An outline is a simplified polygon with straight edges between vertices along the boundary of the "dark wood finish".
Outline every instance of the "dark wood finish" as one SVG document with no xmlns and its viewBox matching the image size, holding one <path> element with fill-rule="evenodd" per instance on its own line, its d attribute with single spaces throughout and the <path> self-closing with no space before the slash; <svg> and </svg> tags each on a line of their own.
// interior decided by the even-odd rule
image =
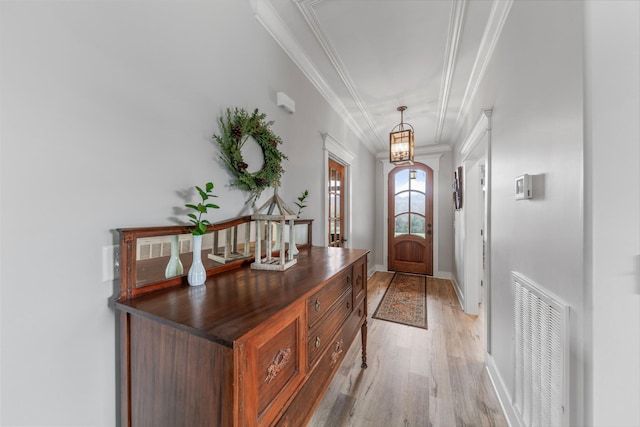
<svg viewBox="0 0 640 427">
<path fill-rule="evenodd" d="M 120 258 L 121 280 L 120 293 L 117 297 L 118 300 L 134 298 L 141 295 L 154 292 L 161 289 L 184 285 L 187 281 L 187 273 L 193 258 L 191 253 L 181 254 L 180 258 L 184 268 L 184 275 L 170 278 L 164 278 L 164 269 L 170 257 L 161 257 L 145 260 L 137 260 L 137 239 L 142 238 L 187 234 L 191 233 L 192 227 L 184 225 L 175 226 L 124 228 L 119 228 L 121 254 Z M 203 250 L 201 256 L 204 265 L 208 276 L 235 269 L 253 262 L 254 257 L 243 259 L 222 264 L 212 260 L 207 257 L 209 250 Z M 252 222 L 251 216 L 243 216 L 212 224 L 207 227 L 207 233 L 224 230 L 239 225 Z M 308 241 L 304 244 L 298 244 L 297 249 L 305 249 L 311 247 L 312 229 L 312 219 L 296 220 L 293 224 L 303 224 L 307 226 Z M 253 246 L 250 253 L 254 253 Z"/>
<path fill-rule="evenodd" d="M 231 363 L 233 350 L 210 341 L 140 316 L 130 315 L 130 408 L 131 426 L 176 426 L 180 425 L 203 426 L 214 426 L 231 425 L 233 401 L 232 379 L 233 367 Z M 192 387 L 196 382 L 199 387 Z"/>
<path fill-rule="evenodd" d="M 311 329 L 334 305 L 340 296 L 344 294 L 347 290 L 351 291 L 352 271 L 349 269 L 340 274 L 336 279 L 332 281 L 308 299 L 308 322 Z"/>
<path fill-rule="evenodd" d="M 253 426 L 272 425 L 286 414 L 286 419 L 299 427 L 307 422 L 359 330 L 366 336 L 366 295 L 356 310 L 351 309 L 361 295 L 351 286 L 353 274 L 364 275 L 358 289 L 364 288 L 366 294 L 366 250 L 316 247 L 300 250 L 297 266 L 283 272 L 252 270 L 246 265 L 208 277 L 205 285 L 199 287 L 177 286 L 118 300 L 121 359 L 120 366 L 122 414 L 120 418 L 124 426 L 152 425 L 157 426 L 191 425 L 206 426 Z M 323 330 L 326 344 L 317 354 L 318 363 L 311 367 L 307 351 L 311 333 L 309 316 L 310 302 L 315 296 L 333 294 L 322 290 L 341 286 L 343 292 L 327 302 L 329 309 L 314 321 L 313 332 Z M 302 393 L 306 398 L 296 398 Z"/>
<path fill-rule="evenodd" d="M 304 364 L 305 358 L 305 304 L 301 301 L 257 328 L 238 341 L 238 362 L 243 366 L 239 370 L 244 372 L 239 378 L 238 398 L 240 411 L 238 425 L 263 425 L 267 425 L 271 423 L 304 378 L 306 371 Z"/>
<path fill-rule="evenodd" d="M 416 163 L 410 166 L 395 167 L 388 177 L 388 209 L 389 213 L 388 236 L 388 270 L 429 275 L 433 275 L 433 170 L 429 167 L 420 163 Z M 398 172 L 412 169 L 426 172 L 425 204 L 424 208 L 425 236 L 410 234 L 395 235 L 395 219 L 400 213 L 395 212 L 395 198 L 397 193 L 404 190 L 395 188 L 395 179 Z M 421 215 L 411 208 L 412 202 L 408 205 L 412 215 Z"/>
<path fill-rule="evenodd" d="M 360 301 L 366 297 L 366 286 L 367 276 L 366 259 L 362 259 L 355 263 L 353 270 L 353 283 L 354 301 L 354 305 L 358 305 Z"/>
<path fill-rule="evenodd" d="M 332 351 L 325 352 L 310 375 L 309 380 L 304 385 L 278 421 L 277 426 L 297 427 L 306 425 L 311 418 L 323 395 L 344 358 L 350 345 L 344 345 L 353 341 L 358 331 L 366 321 L 366 298 L 357 309 L 352 311 L 344 326 L 331 342 L 329 347 Z"/>
<path fill-rule="evenodd" d="M 313 329 L 309 332 L 308 352 L 309 366 L 313 366 L 320 355 L 324 353 L 329 345 L 331 337 L 335 334 L 344 320 L 352 312 L 352 292 L 351 287 L 335 304 L 325 318 Z"/>
</svg>

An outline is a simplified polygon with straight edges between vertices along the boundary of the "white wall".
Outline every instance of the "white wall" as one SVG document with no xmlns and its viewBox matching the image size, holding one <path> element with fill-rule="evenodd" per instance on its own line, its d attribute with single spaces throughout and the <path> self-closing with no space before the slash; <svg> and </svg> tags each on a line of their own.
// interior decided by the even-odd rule
<svg viewBox="0 0 640 427">
<path fill-rule="evenodd" d="M 493 108 L 491 143 L 491 264 L 490 339 L 491 357 L 507 393 L 513 396 L 513 316 L 512 271 L 518 271 L 571 304 L 571 426 L 583 424 L 583 272 L 582 125 L 582 2 L 568 1 L 541 2 L 537 1 L 515 1 L 512 7 L 471 111 Z M 521 174 L 534 175 L 534 195 L 532 200 L 516 201 L 514 197 L 514 179 Z M 461 135 L 467 135 L 477 116 L 470 114 L 468 125 Z M 457 156 L 454 166 L 462 159 Z"/>
<path fill-rule="evenodd" d="M 585 2 L 585 253 L 586 303 L 588 316 L 586 326 L 586 395 L 587 409 L 585 426 L 640 426 L 640 299 L 640 120 L 640 3 L 633 1 Z"/>
<path fill-rule="evenodd" d="M 218 150 L 210 136 L 218 130 L 217 119 L 226 107 L 258 108 L 276 123 L 272 129 L 285 140 L 282 149 L 288 156 L 280 194 L 291 203 L 305 187 L 311 191 L 304 217 L 315 218 L 314 243 L 321 243 L 322 140 L 319 132 L 330 132 L 358 156 L 352 167 L 359 178 L 354 183 L 355 245 L 373 250 L 373 221 L 368 214 L 373 205 L 374 159 L 254 18 L 248 1 L 221 0 L 211 1 L 121 2 L 0 2 L 1 70 L 0 232 L 1 236 L 1 425 L 114 426 L 116 413 L 114 312 L 107 302 L 113 293 L 113 282 L 102 282 L 102 247 L 115 243 L 117 227 L 168 225 L 186 219 L 180 210 L 193 186 L 213 180 L 220 208 L 209 217 L 213 222 L 243 213 L 247 194 L 228 187 L 230 176 L 218 160 Z M 282 90 L 297 102 L 294 116 L 276 107 L 275 93 Z"/>
</svg>

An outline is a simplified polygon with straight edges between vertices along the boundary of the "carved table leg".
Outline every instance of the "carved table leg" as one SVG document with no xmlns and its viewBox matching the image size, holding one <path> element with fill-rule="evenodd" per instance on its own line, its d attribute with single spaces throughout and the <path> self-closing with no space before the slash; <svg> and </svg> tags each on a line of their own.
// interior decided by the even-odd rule
<svg viewBox="0 0 640 427">
<path fill-rule="evenodd" d="M 367 329 L 367 321 L 366 318 L 361 328 L 362 350 L 362 361 L 361 368 L 365 369 L 368 367 L 367 362 Z"/>
</svg>

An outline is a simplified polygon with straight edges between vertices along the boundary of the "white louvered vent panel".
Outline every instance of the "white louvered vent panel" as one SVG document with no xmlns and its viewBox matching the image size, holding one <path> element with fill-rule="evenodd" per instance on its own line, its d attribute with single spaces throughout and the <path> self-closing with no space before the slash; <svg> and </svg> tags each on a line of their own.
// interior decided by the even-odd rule
<svg viewBox="0 0 640 427">
<path fill-rule="evenodd" d="M 515 385 L 514 405 L 523 425 L 529 427 L 568 426 L 568 369 L 569 343 L 568 339 L 569 307 L 556 297 L 533 282 L 518 273 L 513 272 L 514 293 Z"/>
</svg>

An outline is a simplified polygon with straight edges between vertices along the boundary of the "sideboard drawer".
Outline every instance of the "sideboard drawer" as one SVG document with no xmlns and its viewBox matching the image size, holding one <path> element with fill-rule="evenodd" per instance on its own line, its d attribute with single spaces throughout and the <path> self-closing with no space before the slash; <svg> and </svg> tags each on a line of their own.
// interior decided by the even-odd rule
<svg viewBox="0 0 640 427">
<path fill-rule="evenodd" d="M 319 360 L 308 379 L 275 426 L 284 427 L 298 427 L 306 424 L 319 403 L 324 391 L 334 376 L 347 353 L 355 337 L 366 317 L 364 302 L 351 313 L 336 336 L 327 343 L 329 348 Z"/>
<path fill-rule="evenodd" d="M 308 299 L 308 316 L 309 328 L 312 328 L 343 294 L 347 289 L 351 289 L 352 281 L 352 269 L 350 266 L 320 290 Z"/>
<path fill-rule="evenodd" d="M 332 311 L 314 328 L 309 332 L 308 352 L 309 366 L 311 367 L 328 346 L 331 338 L 336 334 L 343 322 L 352 311 L 352 293 L 350 287 L 343 295 Z"/>
</svg>

